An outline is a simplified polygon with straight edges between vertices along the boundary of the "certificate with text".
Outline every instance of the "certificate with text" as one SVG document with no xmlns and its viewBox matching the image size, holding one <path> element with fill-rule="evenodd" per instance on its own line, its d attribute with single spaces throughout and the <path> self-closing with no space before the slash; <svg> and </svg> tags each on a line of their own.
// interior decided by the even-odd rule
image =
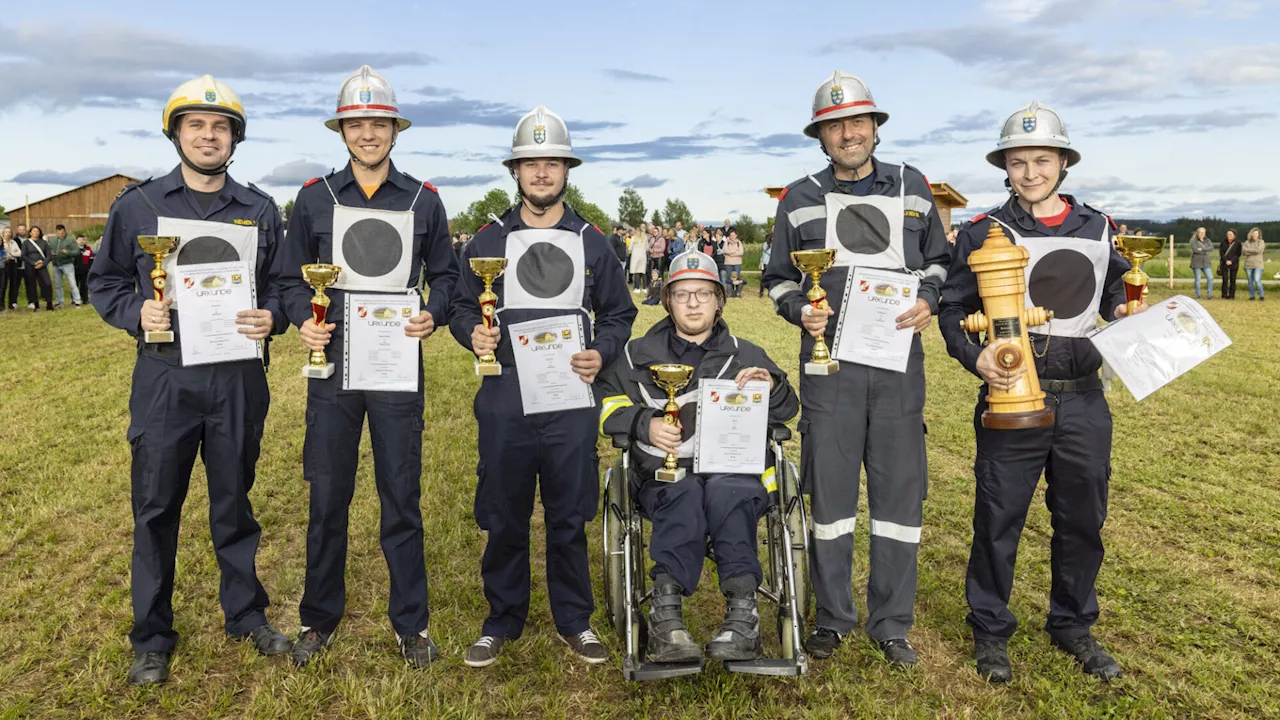
<svg viewBox="0 0 1280 720">
<path fill-rule="evenodd" d="M 420 298 L 417 294 L 394 294 L 348 293 L 345 297 L 344 320 L 344 338 L 343 390 L 414 392 L 419 391 L 420 341 L 405 334 L 405 327 L 410 319 L 419 312 Z"/>
<path fill-rule="evenodd" d="M 722 473 L 759 475 L 764 472 L 766 459 L 770 384 L 765 381 L 749 381 L 740 389 L 732 379 L 701 379 L 698 392 L 697 423 L 693 468 L 695 473 Z"/>
<path fill-rule="evenodd" d="M 525 415 L 594 407 L 595 401 L 591 384 L 585 383 L 571 367 L 572 356 L 585 350 L 582 318 L 578 315 L 564 315 L 507 325 L 518 375 L 522 402 Z"/>
<path fill-rule="evenodd" d="M 919 278 L 914 275 L 890 271 L 857 267 L 849 276 L 833 344 L 833 355 L 837 360 L 905 373 L 908 364 L 914 332 L 913 328 L 898 329 L 896 319 L 915 305 L 918 297 Z"/>
<path fill-rule="evenodd" d="M 176 266 L 173 279 L 179 330 L 178 334 L 183 365 L 189 366 L 257 359 L 262 358 L 262 343 L 240 333 L 236 318 L 238 312 L 257 308 L 253 275 L 245 262 L 233 261 Z"/>
</svg>

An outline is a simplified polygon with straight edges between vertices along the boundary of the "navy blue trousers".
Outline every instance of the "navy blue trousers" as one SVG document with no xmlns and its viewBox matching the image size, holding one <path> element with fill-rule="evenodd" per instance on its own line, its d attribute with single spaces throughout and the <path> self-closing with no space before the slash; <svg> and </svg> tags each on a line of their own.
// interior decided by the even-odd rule
<svg viewBox="0 0 1280 720">
<path fill-rule="evenodd" d="M 475 398 L 474 411 L 478 426 L 478 479 L 474 511 L 478 526 L 489 533 L 480 569 L 490 612 L 482 627 L 483 634 L 511 638 L 521 637 L 527 617 L 530 599 L 530 523 L 536 489 L 540 491 L 544 514 L 548 595 L 555 624 L 560 635 L 573 635 L 587 630 L 594 608 L 585 527 L 594 517 L 599 501 L 598 457 L 595 445 L 599 410 L 595 408 L 524 416 L 516 371 L 505 367 L 502 375 L 485 378 Z"/>
<path fill-rule="evenodd" d="M 348 543 L 349 506 L 354 493 L 361 435 L 367 414 L 373 454 L 375 482 L 381 508 L 380 542 L 388 567 L 390 582 L 388 613 L 393 630 L 401 637 L 422 632 L 428 625 L 428 588 L 424 551 L 424 535 L 420 506 L 421 484 L 421 456 L 424 403 L 422 392 L 342 391 L 340 356 L 336 374 L 328 379 L 309 379 L 306 438 L 304 449 L 304 474 L 310 485 L 310 515 L 307 536 L 307 567 L 304 593 L 299 607 L 301 626 L 328 633 L 337 627 L 344 613 L 346 596 L 345 571 Z"/>
<path fill-rule="evenodd" d="M 720 582 L 741 575 L 751 575 L 758 587 L 763 577 L 757 550 L 757 525 L 768 504 L 768 494 L 759 477 L 737 474 L 697 475 L 691 473 L 675 484 L 649 479 L 639 488 L 638 501 L 652 523 L 650 554 L 654 564 L 650 574 L 655 579 L 664 572 L 679 582 L 686 596 L 692 595 L 698 584 L 706 554 L 707 540 L 710 536 Z"/>
<path fill-rule="evenodd" d="M 205 465 L 208 486 L 210 533 L 221 576 L 219 594 L 227 634 L 240 637 L 266 621 L 267 594 L 256 574 L 255 559 L 261 533 L 249 500 L 270 398 L 263 365 L 257 360 L 183 368 L 175 353 L 160 355 L 144 349 L 137 357 L 129 402 L 130 422 L 127 436 L 132 448 L 131 480 L 134 529 L 131 581 L 134 624 L 129 638 L 135 652 L 172 652 L 179 638 L 173 627 L 172 601 L 180 517 L 197 453 Z"/>
<path fill-rule="evenodd" d="M 967 619 L 977 639 L 1009 638 L 1016 631 L 1017 619 L 1008 608 L 1020 535 L 1042 471 L 1047 481 L 1046 503 L 1052 517 L 1050 606 L 1045 630 L 1062 641 L 1070 641 L 1087 633 L 1100 614 L 1094 586 L 1104 555 L 1101 531 L 1106 518 L 1110 464 L 1112 418 L 1102 390 L 1047 395 L 1046 402 L 1057 411 L 1054 426 L 1024 430 L 989 430 L 982 427 L 980 418 L 987 405 L 982 395 L 975 411 L 977 450 L 975 465 L 976 488 L 973 539 L 966 580 L 966 594 L 970 609 Z"/>
</svg>

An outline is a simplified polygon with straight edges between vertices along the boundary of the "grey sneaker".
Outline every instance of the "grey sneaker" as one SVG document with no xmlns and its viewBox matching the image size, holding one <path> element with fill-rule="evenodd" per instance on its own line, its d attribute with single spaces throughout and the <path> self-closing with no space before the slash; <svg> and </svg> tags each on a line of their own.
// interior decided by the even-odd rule
<svg viewBox="0 0 1280 720">
<path fill-rule="evenodd" d="M 578 657 L 590 664 L 597 664 L 605 662 L 608 658 L 608 651 L 593 632 L 589 629 L 572 636 L 561 636 L 562 639 Z"/>
<path fill-rule="evenodd" d="M 506 638 L 486 635 L 481 637 L 466 650 L 464 661 L 467 666 L 477 668 L 487 667 L 495 662 L 501 651 L 501 647 L 505 642 Z"/>
</svg>

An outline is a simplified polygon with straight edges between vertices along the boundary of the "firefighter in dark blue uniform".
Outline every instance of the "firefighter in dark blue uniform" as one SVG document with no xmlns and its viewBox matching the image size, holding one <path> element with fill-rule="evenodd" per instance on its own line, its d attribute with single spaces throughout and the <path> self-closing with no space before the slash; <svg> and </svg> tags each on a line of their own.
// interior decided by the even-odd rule
<svg viewBox="0 0 1280 720">
<path fill-rule="evenodd" d="M 474 402 L 479 434 L 475 516 L 489 538 L 480 568 L 490 609 L 479 640 L 468 649 L 465 663 L 481 668 L 495 661 L 504 642 L 521 636 L 528 613 L 530 593 L 530 525 L 535 489 L 540 487 L 546 527 L 547 578 L 551 608 L 559 633 L 575 654 L 593 664 L 607 660 L 607 653 L 588 625 L 594 606 L 589 570 L 585 525 L 594 517 L 598 501 L 598 460 L 596 445 L 597 407 L 541 413 L 524 407 L 507 324 L 576 313 L 582 318 L 587 350 L 574 355 L 571 368 L 588 384 L 618 356 L 629 337 L 636 311 L 619 264 L 606 237 L 562 202 L 569 169 L 578 165 L 564 121 L 540 105 L 518 123 L 510 157 L 504 162 L 519 185 L 520 204 L 477 233 L 463 252 L 451 331 L 457 341 L 480 357 L 494 350 L 502 373 L 485 377 Z M 496 281 L 498 327 L 485 328 L 478 299 L 485 287 L 469 268 L 471 258 L 507 257 L 507 272 Z"/>
<path fill-rule="evenodd" d="M 106 322 L 138 340 L 138 353 L 131 389 L 128 439 L 132 447 L 131 475 L 134 534 L 131 583 L 134 624 L 130 638 L 136 657 L 127 679 L 137 685 L 164 682 L 178 636 L 173 627 L 172 598 L 180 517 L 197 452 L 205 462 L 210 506 L 210 533 L 221 573 L 219 597 L 228 636 L 249 639 L 260 653 L 274 655 L 289 652 L 289 641 L 268 624 L 265 611 L 270 602 L 256 572 L 255 558 L 261 532 L 249 502 L 269 400 L 263 361 L 258 359 L 185 367 L 179 343 L 181 332 L 170 289 L 162 302 L 154 300 L 151 276 L 155 260 L 140 249 L 138 235 L 186 235 L 166 266 L 227 259 L 247 262 L 256 271 L 259 306 L 236 313 L 241 333 L 261 341 L 287 327 L 280 303 L 267 282 L 271 260 L 282 234 L 281 217 L 272 199 L 260 190 L 238 184 L 226 172 L 228 161 L 245 132 L 245 115 L 237 95 L 224 84 L 207 75 L 183 84 L 174 92 L 163 114 L 163 131 L 174 143 L 183 162 L 167 176 L 126 187 L 112 206 L 88 281 L 93 305 Z M 146 344 L 142 337 L 148 331 L 173 331 L 175 342 Z"/>
<path fill-rule="evenodd" d="M 458 269 L 449 239 L 447 215 L 435 188 L 398 171 L 389 158 L 395 139 L 411 123 L 399 115 L 390 82 L 366 65 L 347 78 L 340 90 L 337 111 L 325 125 L 341 134 L 352 159 L 342 170 L 307 182 L 297 195 L 286 239 L 277 261 L 285 311 L 309 350 L 322 350 L 338 370 L 330 377 L 309 379 L 303 470 L 310 487 L 305 589 L 300 604 L 300 631 L 291 656 L 296 665 L 305 666 L 328 645 L 344 613 L 346 594 L 344 576 L 348 543 L 348 510 L 354 491 L 361 433 L 367 414 L 381 514 L 380 540 L 390 575 L 389 617 L 403 658 L 413 667 L 427 667 L 439 654 L 427 631 L 429 613 L 420 494 L 424 400 L 420 367 L 417 392 L 344 390 L 342 311 L 350 290 L 418 295 L 423 278 L 430 287 L 429 297 L 405 328 L 406 334 L 423 340 L 448 321 L 450 297 Z M 333 263 L 344 268 L 329 296 L 336 311 L 323 327 L 314 323 L 310 301 L 313 294 L 300 273 L 303 263 Z"/>
<path fill-rule="evenodd" d="M 974 421 L 976 435 L 974 535 L 965 585 L 978 672 L 992 683 L 1012 679 L 1006 644 L 1018 622 L 1008 607 L 1020 534 L 1042 471 L 1047 481 L 1046 502 L 1052 517 L 1050 609 L 1045 627 L 1054 645 L 1075 657 L 1086 673 L 1107 680 L 1120 676 L 1121 668 L 1090 634 L 1099 612 L 1094 585 L 1104 556 L 1101 533 L 1105 518 L 1111 462 L 1112 420 L 1098 373 L 1103 359 L 1085 336 L 1094 329 L 1099 312 L 1108 321 L 1127 316 L 1122 278 L 1129 265 L 1111 246 L 1112 223 L 1107 216 L 1058 191 L 1067 169 L 1080 160 L 1056 111 L 1034 102 L 1009 116 L 996 149 L 986 159 L 1007 173 L 1011 197 L 1004 205 L 978 217 L 959 233 L 954 249 L 950 275 L 943 288 L 939 322 L 949 353 L 985 382 L 979 392 Z M 960 327 L 965 315 L 982 309 L 977 280 L 968 263 L 969 254 L 981 247 L 992 223 L 999 223 L 1007 236 L 1030 253 L 1027 278 L 1030 301 L 1055 313 L 1043 333 L 1031 333 L 1037 375 L 1055 416 L 1052 426 L 1014 430 L 986 429 L 981 422 L 988 387 L 1010 390 L 1026 370 L 1005 371 L 994 360 L 999 343 L 984 346 Z"/>
</svg>

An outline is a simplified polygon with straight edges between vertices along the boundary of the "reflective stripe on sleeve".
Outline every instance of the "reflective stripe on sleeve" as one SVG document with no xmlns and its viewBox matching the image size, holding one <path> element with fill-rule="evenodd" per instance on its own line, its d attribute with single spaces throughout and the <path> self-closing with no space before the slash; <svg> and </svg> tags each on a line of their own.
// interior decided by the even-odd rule
<svg viewBox="0 0 1280 720">
<path fill-rule="evenodd" d="M 776 470 L 774 467 L 769 467 L 761 476 L 761 481 L 767 492 L 771 493 L 777 491 Z"/>
<path fill-rule="evenodd" d="M 604 398 L 601 409 L 599 431 L 601 436 L 605 435 L 603 426 L 608 417 L 614 412 L 622 408 L 635 405 L 626 395 L 615 395 Z"/>
</svg>

